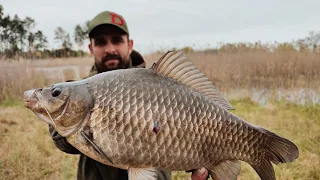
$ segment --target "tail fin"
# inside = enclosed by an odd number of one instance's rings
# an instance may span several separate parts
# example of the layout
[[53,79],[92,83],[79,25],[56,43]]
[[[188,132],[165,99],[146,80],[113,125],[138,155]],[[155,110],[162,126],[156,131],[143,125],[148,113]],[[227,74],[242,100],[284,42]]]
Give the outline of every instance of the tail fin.
[[257,164],[251,164],[262,180],[275,180],[275,173],[271,163],[272,161],[274,164],[292,162],[296,159],[297,159],[299,155],[299,151],[297,146],[293,143],[292,142],[273,133],[269,131],[265,130],[265,132],[268,137],[268,141],[265,147],[265,154],[261,161]]
[[275,134],[271,132],[267,132],[267,134],[269,137],[269,139],[265,149],[266,149],[266,158],[270,160],[275,164],[282,163],[292,162],[297,159],[299,155],[299,151],[297,146],[292,142]]

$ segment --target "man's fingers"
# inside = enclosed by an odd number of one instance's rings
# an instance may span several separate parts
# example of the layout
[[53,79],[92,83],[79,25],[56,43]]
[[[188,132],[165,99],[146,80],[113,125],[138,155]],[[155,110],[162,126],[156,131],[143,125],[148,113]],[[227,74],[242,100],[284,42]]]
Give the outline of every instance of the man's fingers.
[[202,167],[204,168],[197,169],[195,173],[196,173],[201,176],[205,174],[207,172],[206,168]]
[[193,171],[191,177],[192,180],[207,180],[208,176],[208,171],[207,169],[203,167],[203,168],[198,169]]

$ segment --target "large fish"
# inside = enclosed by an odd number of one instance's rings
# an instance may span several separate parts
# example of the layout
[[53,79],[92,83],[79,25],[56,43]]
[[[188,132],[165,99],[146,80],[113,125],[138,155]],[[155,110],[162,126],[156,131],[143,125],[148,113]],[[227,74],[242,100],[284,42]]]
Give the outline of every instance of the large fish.
[[240,160],[249,163],[261,178],[271,180],[275,179],[275,174],[272,164],[292,162],[298,157],[299,153],[297,146],[290,141],[266,129],[251,124],[230,112],[233,107],[213,85],[205,75],[197,69],[182,51],[174,52],[170,51],[164,54],[150,69],[142,68],[116,70],[98,74],[82,80],[55,84],[50,87],[29,90],[24,93],[25,106],[50,125],[54,126],[58,133],[67,138],[68,142],[84,154],[96,160],[108,165],[128,170],[130,179],[152,178],[156,173],[156,169],[179,171],[186,171],[203,167],[207,168],[214,179],[236,179],[240,172]]

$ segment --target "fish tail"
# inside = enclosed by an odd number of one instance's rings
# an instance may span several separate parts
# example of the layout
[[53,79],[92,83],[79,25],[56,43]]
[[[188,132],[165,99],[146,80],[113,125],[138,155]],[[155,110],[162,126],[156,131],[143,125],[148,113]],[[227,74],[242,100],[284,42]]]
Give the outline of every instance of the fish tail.
[[275,164],[282,163],[292,162],[296,159],[297,159],[299,155],[299,151],[297,146],[292,142],[273,133],[269,131],[265,130],[267,132],[265,132],[268,138],[267,142],[264,148],[265,152],[262,158],[262,160],[257,163],[251,165],[255,170],[258,174],[262,180],[275,180],[275,173],[272,165],[271,162]]

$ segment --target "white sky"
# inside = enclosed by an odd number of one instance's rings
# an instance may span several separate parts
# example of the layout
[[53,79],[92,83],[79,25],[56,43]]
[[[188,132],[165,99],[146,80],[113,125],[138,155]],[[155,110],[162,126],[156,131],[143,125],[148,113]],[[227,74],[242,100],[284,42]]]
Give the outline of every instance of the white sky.
[[[161,0],[157,1],[137,0],[88,0],[84,1],[72,0],[1,0],[0,4],[4,6],[5,14],[13,15],[17,13],[19,17],[31,16],[37,23],[36,28],[42,30],[48,38],[51,47],[55,47],[54,38],[54,29],[59,26],[63,27],[68,33],[73,34],[73,30],[76,24],[85,22],[104,10],[108,10],[116,12],[124,16],[128,24],[130,33],[135,43],[135,49],[143,53],[147,53],[154,50],[172,47],[194,46],[196,48],[215,46],[220,42],[254,42],[258,41],[267,42],[279,42],[295,40],[307,36],[308,32],[313,30],[320,31],[320,0],[267,0],[263,1],[255,0],[226,0],[222,1],[212,0]],[[87,44],[83,47],[87,50]]]

